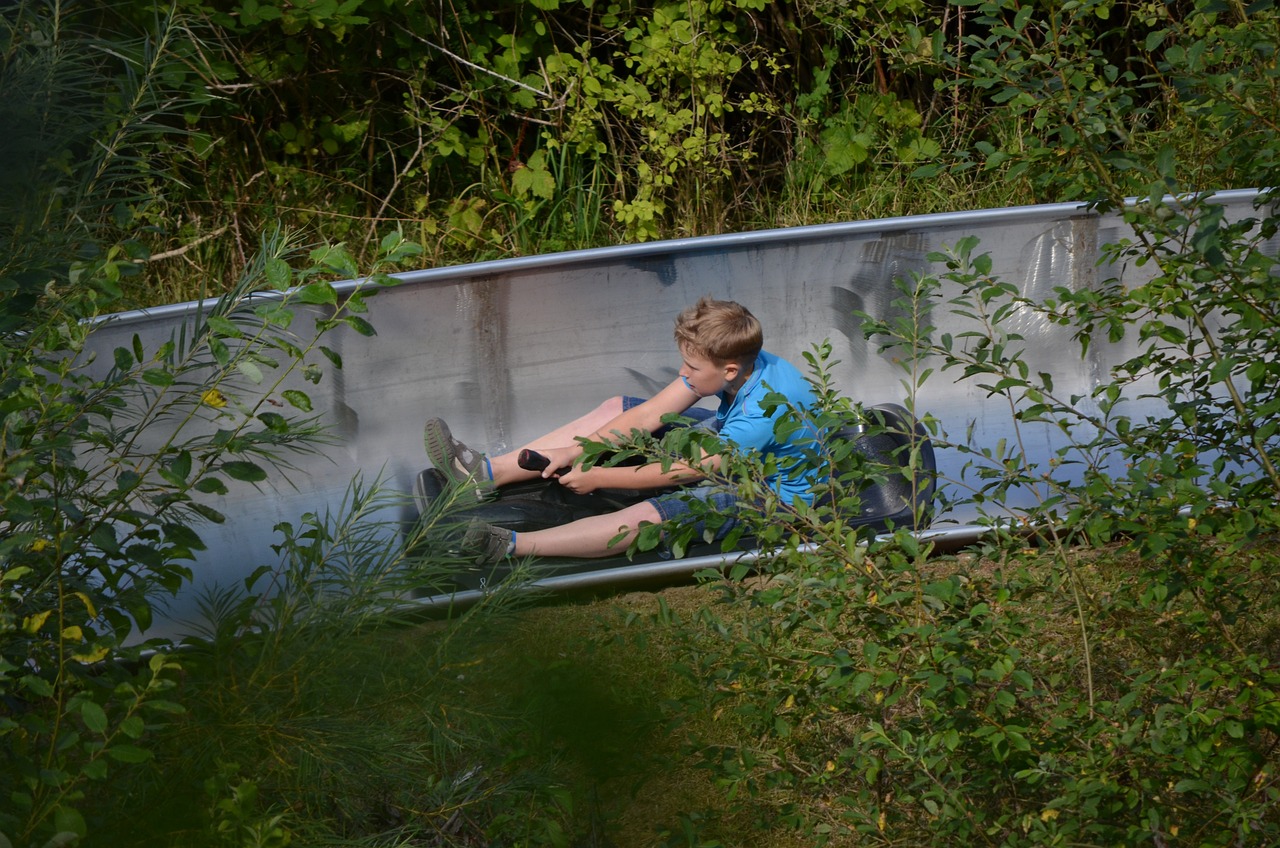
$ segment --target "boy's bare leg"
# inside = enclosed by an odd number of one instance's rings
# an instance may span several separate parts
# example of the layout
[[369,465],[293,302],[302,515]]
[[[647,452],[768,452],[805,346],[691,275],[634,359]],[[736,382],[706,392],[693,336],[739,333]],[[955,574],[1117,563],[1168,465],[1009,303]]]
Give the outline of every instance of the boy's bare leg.
[[521,448],[499,456],[491,456],[489,460],[494,483],[499,486],[540,477],[540,472],[531,472],[519,467],[517,459],[521,449],[526,448],[534,450],[572,445],[576,437],[593,434],[622,413],[622,397],[612,397],[590,412],[530,442]]
[[[515,557],[534,555],[594,558],[623,553],[637,534],[642,523],[659,523],[661,518],[656,507],[646,501],[606,515],[592,516],[567,524],[543,530],[516,533]],[[608,543],[625,530],[627,534],[611,548]]]

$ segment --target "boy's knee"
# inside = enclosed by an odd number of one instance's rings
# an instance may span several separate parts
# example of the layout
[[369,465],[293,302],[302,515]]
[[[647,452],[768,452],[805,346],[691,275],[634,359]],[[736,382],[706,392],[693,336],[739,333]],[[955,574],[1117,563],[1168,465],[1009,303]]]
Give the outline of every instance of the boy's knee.
[[621,414],[624,410],[624,397],[619,395],[610,398],[601,403],[593,414],[611,419]]
[[620,518],[625,519],[626,525],[637,529],[641,524],[654,524],[661,523],[663,519],[657,507],[649,499],[625,508],[617,513]]

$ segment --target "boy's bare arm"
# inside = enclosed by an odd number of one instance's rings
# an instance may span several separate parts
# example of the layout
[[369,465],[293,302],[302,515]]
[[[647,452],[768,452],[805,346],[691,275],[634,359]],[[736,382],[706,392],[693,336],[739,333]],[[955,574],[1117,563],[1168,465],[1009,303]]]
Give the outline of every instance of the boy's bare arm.
[[[663,415],[671,413],[683,413],[697,401],[698,397],[678,378],[647,401],[621,413],[595,432],[584,436],[588,441],[603,442],[627,436],[636,429],[651,433],[661,426]],[[539,450],[551,461],[541,476],[548,478],[554,476],[557,470],[573,464],[583,454],[581,443],[566,446]],[[634,484],[624,485],[617,486],[609,485],[595,487],[620,488],[638,488]],[[647,488],[652,488],[670,484],[658,482]]]
[[662,424],[662,417],[667,414],[677,414],[685,412],[698,400],[698,396],[680,379],[676,379],[653,397],[636,406],[624,411],[603,427],[586,438],[591,441],[607,441],[621,436],[626,438],[635,428],[649,433],[657,430]]
[[683,462],[675,462],[664,472],[662,462],[652,462],[642,466],[621,466],[617,467],[597,466],[584,470],[576,466],[559,477],[559,483],[572,491],[583,494],[600,489],[624,489],[647,490],[689,484],[717,472],[722,464],[719,454],[711,454],[704,457],[697,467]]
[[700,479],[703,475],[682,464],[673,464],[669,471],[663,472],[660,462],[639,466],[609,467],[598,466],[585,470],[575,466],[560,476],[558,482],[563,486],[576,493],[583,494],[602,489],[622,489],[647,490],[686,484]]

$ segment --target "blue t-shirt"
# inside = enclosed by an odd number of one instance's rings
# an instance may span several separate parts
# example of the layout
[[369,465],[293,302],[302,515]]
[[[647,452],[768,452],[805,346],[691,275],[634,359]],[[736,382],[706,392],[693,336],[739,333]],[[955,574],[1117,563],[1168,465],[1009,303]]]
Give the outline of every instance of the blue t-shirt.
[[777,458],[780,471],[768,480],[788,504],[797,495],[806,503],[812,503],[811,488],[816,480],[817,469],[806,468],[802,476],[788,471],[792,464],[805,456],[804,444],[817,437],[812,427],[804,427],[792,434],[786,442],[779,442],[773,433],[776,422],[786,411],[785,407],[775,408],[772,418],[766,415],[762,403],[767,395],[775,393],[785,396],[792,405],[803,411],[811,409],[816,400],[812,386],[799,370],[787,361],[762,350],[756,360],[751,374],[738,392],[730,399],[720,392],[720,405],[716,413],[717,431],[721,437],[741,449],[757,451],[764,456],[771,454]]

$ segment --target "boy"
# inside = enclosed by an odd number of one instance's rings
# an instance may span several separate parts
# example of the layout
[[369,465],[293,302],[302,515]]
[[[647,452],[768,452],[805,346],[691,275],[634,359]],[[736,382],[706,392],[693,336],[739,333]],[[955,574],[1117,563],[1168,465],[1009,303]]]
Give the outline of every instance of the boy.
[[[661,464],[583,469],[576,464],[584,451],[577,439],[599,442],[640,430],[651,433],[661,427],[663,414],[705,415],[703,423],[736,448],[777,456],[781,470],[768,479],[789,504],[794,496],[811,502],[812,468],[799,475],[785,472],[792,460],[800,460],[813,432],[802,429],[783,443],[774,436],[775,419],[766,415],[760,404],[768,393],[779,393],[803,412],[815,403],[811,385],[793,365],[762,350],[763,338],[760,322],[741,304],[704,298],[677,317],[674,334],[682,362],[678,378],[648,400],[615,396],[591,412],[526,445],[551,460],[545,470],[536,473],[518,467],[519,450],[488,458],[455,440],[441,419],[428,420],[423,438],[433,465],[456,483],[480,483],[481,490],[538,477],[558,479],[558,483],[579,494],[601,489],[656,489],[693,483],[717,472],[720,464],[718,455],[706,455],[697,466],[677,462],[664,472]],[[625,551],[643,524],[663,522],[689,513],[688,497],[701,499],[718,512],[734,512],[742,506],[733,491],[707,483],[676,493],[665,493],[612,513],[585,518],[558,527],[518,533],[478,522],[467,528],[462,547],[484,566],[510,556],[603,557]],[[701,398],[718,396],[718,411],[691,409]],[[623,534],[613,546],[608,543]]]

